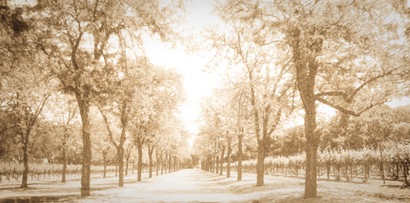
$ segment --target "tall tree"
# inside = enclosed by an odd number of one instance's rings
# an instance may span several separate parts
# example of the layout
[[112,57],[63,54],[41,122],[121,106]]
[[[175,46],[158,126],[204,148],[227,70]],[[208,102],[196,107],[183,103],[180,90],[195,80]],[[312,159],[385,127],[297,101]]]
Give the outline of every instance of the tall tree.
[[27,175],[29,170],[29,164],[28,166],[30,137],[38,119],[50,94],[49,72],[43,69],[44,63],[42,54],[37,52],[35,45],[29,42],[36,40],[34,36],[30,34],[34,29],[32,26],[32,19],[24,16],[28,8],[24,6],[9,5],[8,1],[0,1],[0,15],[1,19],[0,28],[0,66],[2,67],[0,71],[0,88],[2,115],[2,124],[0,133],[3,139],[4,134],[12,133],[20,136],[19,141],[21,143],[23,154],[23,162],[24,168],[21,188],[28,187]]

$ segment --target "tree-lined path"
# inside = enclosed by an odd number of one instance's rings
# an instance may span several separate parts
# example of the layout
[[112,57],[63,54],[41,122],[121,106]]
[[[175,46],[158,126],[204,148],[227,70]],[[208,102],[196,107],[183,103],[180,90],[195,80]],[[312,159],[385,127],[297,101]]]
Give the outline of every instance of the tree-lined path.
[[408,189],[410,185],[410,0],[363,1],[323,0],[82,0],[0,0],[0,202],[76,201],[93,202],[358,202],[410,201]]

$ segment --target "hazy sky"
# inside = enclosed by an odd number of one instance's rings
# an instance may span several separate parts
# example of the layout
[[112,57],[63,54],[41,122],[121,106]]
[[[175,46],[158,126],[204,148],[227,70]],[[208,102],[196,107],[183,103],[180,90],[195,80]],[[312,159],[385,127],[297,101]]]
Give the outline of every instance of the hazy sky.
[[186,3],[186,17],[180,26],[183,29],[182,34],[188,37],[183,46],[181,44],[174,46],[168,43],[163,43],[157,39],[147,41],[145,45],[146,52],[152,63],[166,67],[174,68],[181,73],[184,79],[183,83],[186,94],[186,102],[180,107],[182,119],[187,130],[192,134],[198,133],[198,119],[200,115],[200,108],[199,103],[203,97],[210,95],[212,88],[216,86],[219,80],[216,74],[205,70],[206,65],[213,56],[206,51],[194,51],[190,50],[190,46],[201,40],[205,28],[214,24],[217,22],[217,17],[212,14],[213,6],[213,0],[191,0]]

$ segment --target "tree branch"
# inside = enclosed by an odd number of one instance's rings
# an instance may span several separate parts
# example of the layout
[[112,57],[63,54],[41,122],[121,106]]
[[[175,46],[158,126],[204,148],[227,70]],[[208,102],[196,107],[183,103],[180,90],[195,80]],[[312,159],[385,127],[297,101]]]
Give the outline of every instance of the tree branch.
[[278,125],[279,124],[282,112],[282,107],[281,107],[276,114],[276,116],[275,116],[273,124],[268,132],[268,134],[266,135],[270,136],[276,128]]
[[31,116],[30,122],[29,120],[28,126],[30,129],[34,125],[37,119],[42,111],[44,107],[46,102],[50,96],[50,94],[46,94],[39,105],[36,109],[35,113],[34,114],[32,118]]
[[108,120],[106,115],[103,111],[99,105],[97,105],[97,107],[99,110],[101,114],[106,125],[106,126],[108,133],[109,138],[113,145],[117,148],[119,147],[118,143],[116,143],[113,137],[113,134],[111,128],[110,128]]
[[356,94],[368,84],[377,80],[378,79],[382,78],[389,75],[392,75],[393,71],[397,70],[399,68],[396,68],[389,71],[377,76],[366,81],[358,87],[355,89],[349,94],[347,100],[345,101],[350,103]]
[[355,116],[359,116],[366,111],[374,107],[375,106],[379,105],[384,104],[384,100],[383,102],[371,103],[371,104],[360,111],[356,112],[351,110],[345,109],[347,108],[341,107],[342,106],[330,102],[322,98],[317,98],[316,100],[322,103],[339,111],[343,113]]
[[329,92],[322,92],[315,94],[315,99],[319,98],[323,96],[339,96],[344,97],[342,98],[346,101],[348,97],[348,94],[347,94],[343,92],[335,91],[331,91]]

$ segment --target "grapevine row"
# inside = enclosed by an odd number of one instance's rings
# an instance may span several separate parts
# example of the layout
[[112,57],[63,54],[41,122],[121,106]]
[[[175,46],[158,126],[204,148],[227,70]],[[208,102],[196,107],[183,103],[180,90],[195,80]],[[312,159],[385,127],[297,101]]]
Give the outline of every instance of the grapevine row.
[[[365,148],[358,150],[324,150],[318,152],[318,176],[322,174],[322,169],[326,170],[328,180],[332,168],[337,180],[339,180],[342,173],[344,174],[348,181],[352,179],[354,174],[357,178],[359,173],[364,174],[362,178],[367,181],[370,176],[370,172],[373,167],[380,168],[380,165],[386,165],[389,172],[395,176],[395,179],[399,179],[399,174],[402,174],[406,183],[408,183],[407,176],[409,172],[410,158],[410,144],[397,144],[399,145],[389,146],[382,150],[377,149]],[[265,160],[265,171],[272,174],[277,174],[298,176],[303,174],[305,166],[305,159],[306,157],[304,153],[300,153],[292,156],[281,156],[267,157]],[[256,159],[242,161],[242,167],[245,172],[254,172],[256,167],[257,161]],[[232,164],[232,168],[237,168],[237,162]]]
[[[34,175],[46,174],[51,175],[59,175],[63,173],[63,165],[61,164],[38,163],[37,163],[34,163],[29,165],[29,174]],[[18,176],[22,174],[24,170],[24,168],[23,164],[19,163],[7,162],[0,162],[0,176],[3,175],[10,176],[10,175],[14,176],[18,175]],[[81,165],[67,165],[66,172],[68,174],[81,174]],[[103,173],[104,171],[104,166],[91,165],[91,169],[92,173]],[[115,171],[115,166],[107,166],[106,171],[110,172]]]

